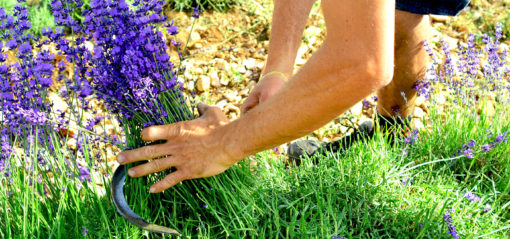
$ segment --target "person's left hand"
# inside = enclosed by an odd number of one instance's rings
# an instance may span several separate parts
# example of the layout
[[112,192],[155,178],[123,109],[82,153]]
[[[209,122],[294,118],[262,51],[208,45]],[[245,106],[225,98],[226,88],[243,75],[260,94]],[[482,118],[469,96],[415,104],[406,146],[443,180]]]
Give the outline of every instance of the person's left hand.
[[155,193],[160,192],[171,187],[184,180],[189,179],[214,176],[223,172],[239,160],[225,149],[225,145],[223,141],[224,130],[220,130],[228,123],[228,120],[218,107],[213,107],[202,103],[198,105],[198,109],[201,116],[195,120],[179,122],[174,124],[153,126],[144,129],[141,133],[142,139],[146,141],[166,140],[166,143],[142,147],[137,149],[121,152],[117,157],[117,161],[121,164],[127,164],[139,161],[150,160],[149,162],[129,169],[128,174],[133,177],[139,177],[164,170],[173,167],[178,170],[168,175],[162,180],[154,184],[150,188],[150,192]]

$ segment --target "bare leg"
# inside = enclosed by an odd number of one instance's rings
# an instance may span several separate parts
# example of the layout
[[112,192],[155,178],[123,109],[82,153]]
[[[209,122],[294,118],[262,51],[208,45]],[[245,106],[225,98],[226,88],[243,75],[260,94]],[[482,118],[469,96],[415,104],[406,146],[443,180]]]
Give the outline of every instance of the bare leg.
[[[396,10],[395,27],[395,65],[393,78],[391,83],[377,91],[378,101],[378,112],[384,116],[399,116],[406,117],[412,114],[414,109],[414,102],[417,94],[413,87],[416,81],[421,79],[425,71],[428,57],[426,52],[423,48],[423,41],[429,38],[431,33],[431,28],[428,16],[414,14],[402,11]],[[405,98],[401,95],[404,94]]]

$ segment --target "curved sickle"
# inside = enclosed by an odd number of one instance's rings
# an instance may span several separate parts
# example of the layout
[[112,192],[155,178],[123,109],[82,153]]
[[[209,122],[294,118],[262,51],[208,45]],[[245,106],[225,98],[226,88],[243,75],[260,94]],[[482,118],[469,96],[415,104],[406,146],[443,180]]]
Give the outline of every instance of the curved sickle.
[[116,170],[113,175],[110,188],[111,188],[111,195],[115,206],[118,213],[131,223],[145,230],[158,233],[170,234],[180,236],[182,235],[179,232],[173,229],[158,225],[150,223],[145,220],[132,211],[128,205],[125,198],[123,190],[123,186],[125,181],[126,174],[126,170],[124,165],[120,165]]

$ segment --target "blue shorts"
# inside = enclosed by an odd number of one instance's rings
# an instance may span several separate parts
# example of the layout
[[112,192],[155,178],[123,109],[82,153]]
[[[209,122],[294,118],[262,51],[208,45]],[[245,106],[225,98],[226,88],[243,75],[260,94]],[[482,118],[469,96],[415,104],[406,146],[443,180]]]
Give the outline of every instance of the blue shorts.
[[396,9],[416,14],[427,15],[427,14],[440,15],[454,16],[461,12],[465,7],[469,4],[470,0],[396,0]]

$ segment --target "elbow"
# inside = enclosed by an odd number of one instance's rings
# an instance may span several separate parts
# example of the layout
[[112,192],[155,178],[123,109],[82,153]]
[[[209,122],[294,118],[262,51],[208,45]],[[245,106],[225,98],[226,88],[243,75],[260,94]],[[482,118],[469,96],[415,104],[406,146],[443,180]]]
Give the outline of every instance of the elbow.
[[388,85],[392,81],[394,69],[393,68],[393,62],[389,63],[387,62],[381,63],[383,62],[377,62],[364,66],[365,80],[366,78],[367,83],[371,85],[374,90],[378,90]]

